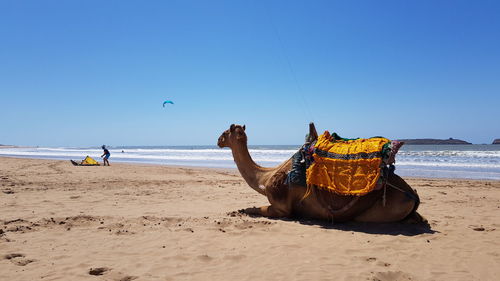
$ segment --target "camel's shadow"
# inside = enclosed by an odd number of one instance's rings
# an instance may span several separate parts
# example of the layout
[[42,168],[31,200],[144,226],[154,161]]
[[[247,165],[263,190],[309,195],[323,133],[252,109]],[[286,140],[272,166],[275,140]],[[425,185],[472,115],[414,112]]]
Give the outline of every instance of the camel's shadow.
[[[303,225],[318,226],[324,229],[355,232],[361,232],[369,234],[395,235],[414,236],[424,234],[430,234],[439,233],[438,231],[432,230],[430,225],[427,223],[405,223],[401,222],[387,223],[375,223],[353,222],[348,222],[336,223],[319,220],[290,218],[269,218],[267,219],[286,221],[299,223]],[[251,217],[257,218],[260,216],[252,216]]]
[[424,234],[430,234],[439,233],[439,231],[433,230],[427,221],[423,222],[415,223],[402,222],[382,223],[356,222],[332,222],[320,220],[296,218],[271,218],[245,213],[244,210],[240,210],[227,213],[231,216],[246,216],[254,218],[266,218],[270,220],[292,222],[310,226],[318,226],[325,229],[354,232],[361,232],[369,234],[395,235],[414,236]]
[[439,231],[432,230],[430,225],[427,223],[414,223],[416,224],[399,222],[391,223],[373,223],[351,222],[335,223],[316,220],[307,220],[303,219],[297,220],[290,219],[290,221],[294,221],[304,225],[318,226],[325,229],[355,232],[361,232],[369,234],[397,235],[414,236],[424,234],[433,234]]

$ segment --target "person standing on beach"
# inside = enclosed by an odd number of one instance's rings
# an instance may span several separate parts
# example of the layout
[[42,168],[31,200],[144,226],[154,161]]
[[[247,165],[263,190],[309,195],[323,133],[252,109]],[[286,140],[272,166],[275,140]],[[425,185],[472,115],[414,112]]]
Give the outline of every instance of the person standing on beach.
[[105,167],[107,163],[107,166],[110,166],[108,159],[110,157],[110,153],[108,149],[103,144],[102,148],[104,152],[101,156],[102,158],[104,155],[103,162],[104,160],[104,165]]

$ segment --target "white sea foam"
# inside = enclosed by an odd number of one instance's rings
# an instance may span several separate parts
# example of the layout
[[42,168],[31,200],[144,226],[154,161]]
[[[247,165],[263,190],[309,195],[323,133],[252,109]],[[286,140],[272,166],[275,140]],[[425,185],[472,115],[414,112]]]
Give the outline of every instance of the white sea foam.
[[[405,146],[396,157],[396,165],[398,173],[402,175],[463,178],[500,179],[500,146],[489,146],[474,145],[470,146]],[[133,147],[111,148],[111,162],[123,162],[144,163],[168,165],[179,165],[236,168],[231,150],[218,148],[213,146],[197,146],[193,147]],[[55,147],[15,147],[0,149],[0,155],[19,157],[74,160],[80,160],[88,155],[97,159],[103,154],[101,148]],[[267,167],[274,166],[290,158],[297,150],[299,146],[260,146],[251,147],[249,151],[254,161],[259,164]]]
[[432,162],[430,161],[426,162],[406,161],[399,161],[395,164],[398,166],[410,166],[431,167],[444,167],[471,168],[487,168],[500,169],[500,163],[494,163],[490,164],[484,163],[460,163],[438,162]]

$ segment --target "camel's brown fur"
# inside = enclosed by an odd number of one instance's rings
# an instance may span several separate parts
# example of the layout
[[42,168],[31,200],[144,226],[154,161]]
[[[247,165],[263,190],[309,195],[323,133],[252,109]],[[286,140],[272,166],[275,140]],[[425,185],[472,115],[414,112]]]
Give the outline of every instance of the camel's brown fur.
[[[305,196],[307,188],[295,185],[289,186],[283,183],[292,163],[290,159],[275,168],[265,168],[258,165],[253,161],[248,151],[245,127],[232,124],[229,129],[223,132],[218,141],[218,146],[231,148],[235,162],[241,174],[250,187],[268,198],[270,205],[258,208],[254,207],[245,209],[245,213],[269,217],[289,217],[294,216],[304,218],[309,218],[333,221],[341,221],[352,220],[366,222],[395,222],[410,218],[420,222],[424,219],[416,212],[418,201],[411,199],[404,193],[393,188],[386,188],[385,205],[383,201],[382,190],[372,192],[365,196],[358,197],[352,196],[341,196],[313,187],[310,195]],[[396,175],[389,176],[388,182],[402,190],[410,193],[418,199],[417,194],[403,179]]]

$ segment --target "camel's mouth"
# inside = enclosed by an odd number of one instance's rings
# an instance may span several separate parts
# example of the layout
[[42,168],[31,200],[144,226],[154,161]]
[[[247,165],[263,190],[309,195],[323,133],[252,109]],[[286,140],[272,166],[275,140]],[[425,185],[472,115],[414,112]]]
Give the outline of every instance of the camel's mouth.
[[219,148],[223,148],[224,147],[224,143],[225,139],[224,136],[220,136],[218,140],[217,145]]

